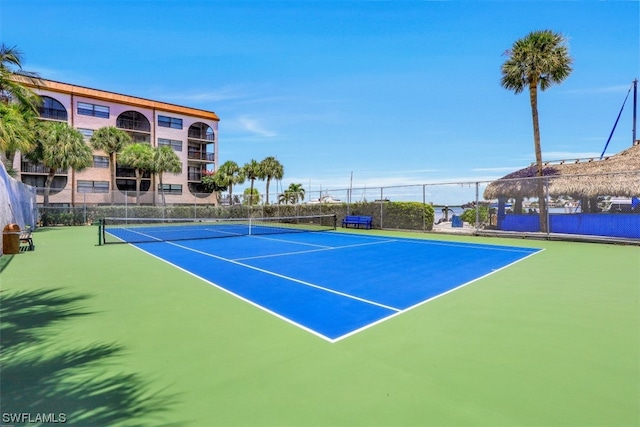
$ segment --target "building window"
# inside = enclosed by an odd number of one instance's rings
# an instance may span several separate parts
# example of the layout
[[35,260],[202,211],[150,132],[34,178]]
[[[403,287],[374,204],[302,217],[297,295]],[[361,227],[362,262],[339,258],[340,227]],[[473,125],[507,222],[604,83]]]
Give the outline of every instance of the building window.
[[166,194],[174,194],[181,195],[182,193],[182,185],[180,184],[161,184],[163,185],[158,184],[158,192],[160,192]]
[[93,157],[93,167],[100,168],[109,168],[109,157],[105,156],[101,156],[95,155]]
[[109,118],[109,107],[92,104],[88,103],[78,102],[77,106],[77,110],[78,114],[91,116],[103,118]]
[[62,104],[57,100],[47,96],[42,96],[42,105],[38,109],[40,117],[46,119],[50,119],[60,121],[67,121],[68,116],[66,110]]
[[109,193],[109,181],[99,181],[77,180],[77,191],[81,193]]
[[158,126],[163,127],[167,127],[177,129],[182,129],[183,127],[183,123],[182,119],[171,117],[158,115]]
[[158,138],[158,146],[169,146],[175,151],[182,151],[182,141],[163,138]]
[[94,130],[90,129],[78,128],[77,129],[83,136],[85,140],[89,140],[93,135]]

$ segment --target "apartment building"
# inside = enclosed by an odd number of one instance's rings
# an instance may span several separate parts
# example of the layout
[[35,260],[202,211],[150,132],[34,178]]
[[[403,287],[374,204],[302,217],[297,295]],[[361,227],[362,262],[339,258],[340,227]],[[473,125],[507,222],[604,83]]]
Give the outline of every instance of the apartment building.
[[[205,191],[201,184],[203,173],[216,170],[218,155],[218,116],[213,112],[48,80],[42,80],[42,84],[32,88],[41,96],[43,103],[39,111],[41,119],[66,122],[83,134],[87,143],[96,129],[108,126],[114,126],[127,132],[135,142],[148,143],[154,147],[166,145],[173,149],[183,163],[182,172],[178,174],[164,173],[161,188],[157,178],[148,173],[144,175],[141,185],[141,204],[158,204],[162,193],[167,204],[195,203],[215,203],[215,196]],[[111,203],[111,192],[116,203],[135,203],[136,180],[133,169],[116,164],[116,188],[110,188],[110,178],[109,155],[96,150],[93,154],[93,164],[82,171],[58,170],[54,179],[50,196],[50,204],[67,205],[79,203],[102,204]],[[32,163],[17,154],[13,167],[17,170],[21,181],[38,188],[38,203],[42,202],[42,192],[48,172],[42,165]]]

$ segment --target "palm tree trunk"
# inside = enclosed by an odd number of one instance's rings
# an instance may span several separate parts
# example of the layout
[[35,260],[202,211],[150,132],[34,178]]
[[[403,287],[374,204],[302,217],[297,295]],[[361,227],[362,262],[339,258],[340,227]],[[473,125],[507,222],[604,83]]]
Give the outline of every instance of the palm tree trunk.
[[111,153],[110,156],[110,178],[111,182],[110,189],[110,198],[112,206],[114,204],[114,200],[116,188],[115,182],[116,168],[116,153]]
[[159,172],[158,175],[159,183],[159,187],[161,194],[162,206],[165,207],[166,205],[165,200],[165,196],[163,187],[162,172]]
[[543,171],[540,136],[539,121],[537,105],[537,81],[532,81],[529,86],[530,97],[534,136],[534,145],[538,178],[537,181],[537,189],[539,210],[540,232],[547,232],[546,196],[544,190]]
[[142,174],[140,170],[136,168],[135,172],[136,180],[136,203],[139,207],[140,203],[140,190]]
[[50,189],[55,176],[55,172],[56,172],[55,168],[49,168],[49,173],[45,182],[44,197],[44,206],[48,206],[49,205],[49,201]]
[[269,192],[270,182],[271,178],[269,176],[266,181],[266,203],[268,206],[269,202]]

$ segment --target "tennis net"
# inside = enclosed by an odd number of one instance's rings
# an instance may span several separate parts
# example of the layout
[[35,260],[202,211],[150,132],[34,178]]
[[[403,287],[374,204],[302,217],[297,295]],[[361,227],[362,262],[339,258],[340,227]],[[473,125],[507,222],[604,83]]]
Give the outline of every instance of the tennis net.
[[189,219],[159,218],[105,218],[100,221],[99,244],[122,243],[137,243],[188,240],[210,239],[214,238],[293,233],[325,231],[336,229],[336,214],[326,215],[260,218],[217,218]]

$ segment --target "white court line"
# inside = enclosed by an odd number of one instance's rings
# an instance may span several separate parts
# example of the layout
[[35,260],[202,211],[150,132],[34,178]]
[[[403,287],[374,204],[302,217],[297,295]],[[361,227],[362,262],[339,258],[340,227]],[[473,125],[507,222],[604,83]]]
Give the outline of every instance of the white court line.
[[307,286],[345,297],[396,312],[402,311],[400,309],[382,304],[352,295],[334,290],[297,279],[267,270],[256,267],[233,260],[191,248],[172,242],[166,242],[166,243],[180,248],[198,253],[203,255],[234,264],[280,278]]
[[215,283],[184,268],[146,250],[136,245],[131,245],[136,249],[141,251],[186,273],[238,299],[250,305],[266,312],[284,321],[331,343],[335,341],[334,340],[308,327],[267,308],[228,289]]
[[425,304],[449,294],[473,283],[496,273],[537,254],[545,250],[540,248],[539,250],[530,254],[492,271],[448,290],[411,306],[401,310],[386,317],[380,319],[332,340],[330,341],[334,343],[349,337],[379,324],[394,317],[398,316]]
[[[132,245],[142,251],[181,270],[208,283],[213,286],[250,304],[283,320],[331,343],[335,343],[340,341],[418,307],[462,288],[535,255],[545,250],[541,249],[502,267],[442,293],[404,309],[400,309],[389,307],[383,305],[350,295],[338,292],[309,283],[250,266],[236,261],[227,259],[211,254],[186,247],[175,243],[165,242],[172,245],[218,259],[259,271],[309,286],[374,305],[391,310],[393,313],[367,325],[335,338],[330,338],[314,330],[296,322],[284,316],[235,293],[224,287],[210,281],[163,258],[149,252],[137,246]],[[488,248],[482,245],[478,248]],[[391,242],[391,241],[378,242],[380,243]],[[465,243],[460,246],[468,246]],[[453,246],[459,246],[453,243]]]
[[[257,256],[249,257],[238,258],[234,258],[235,261],[239,261],[257,259],[284,256],[294,255],[308,253],[319,252],[331,250],[339,250],[349,248],[373,245],[395,242],[393,240],[389,240],[385,241],[363,243],[333,247],[329,246],[311,245],[312,246],[320,246],[320,249],[297,251],[288,252]],[[269,239],[270,240],[291,243],[299,243],[291,241],[280,239],[273,239]],[[259,236],[251,236],[254,237],[261,237]]]

